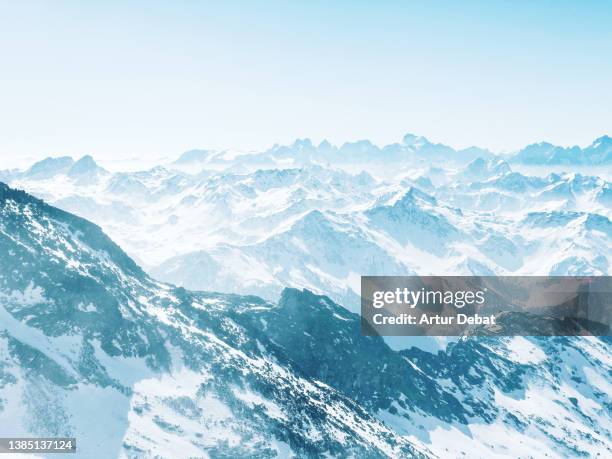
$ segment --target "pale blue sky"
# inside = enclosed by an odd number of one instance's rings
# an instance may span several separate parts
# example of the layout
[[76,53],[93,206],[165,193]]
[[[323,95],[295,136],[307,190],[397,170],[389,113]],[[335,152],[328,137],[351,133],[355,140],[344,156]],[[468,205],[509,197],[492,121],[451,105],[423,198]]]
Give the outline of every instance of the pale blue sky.
[[98,157],[177,155],[191,147],[258,149],[304,137],[336,143],[366,138],[380,144],[396,142],[408,131],[461,148],[474,144],[498,151],[516,149],[531,142],[546,140],[564,145],[587,144],[600,135],[612,133],[612,2],[582,1],[517,2],[511,1],[394,2],[390,1],[287,2],[105,1],[0,1],[0,158],[91,153]]

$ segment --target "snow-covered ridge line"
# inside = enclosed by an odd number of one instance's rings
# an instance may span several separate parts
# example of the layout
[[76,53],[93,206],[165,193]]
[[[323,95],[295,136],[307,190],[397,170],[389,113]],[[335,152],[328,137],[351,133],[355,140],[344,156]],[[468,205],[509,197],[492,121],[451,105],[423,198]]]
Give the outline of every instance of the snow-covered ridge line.
[[[519,275],[610,274],[612,188],[603,165],[582,174],[572,164],[554,173],[544,169],[534,174],[523,170],[523,166],[473,149],[468,156],[455,155],[446,148],[409,135],[402,144],[373,153],[369,142],[338,149],[328,144],[316,148],[305,140],[288,147],[276,147],[264,155],[232,156],[215,165],[216,154],[191,152],[180,162],[133,172],[108,172],[88,157],[76,162],[68,158],[44,161],[25,171],[5,172],[9,183],[97,223],[135,259],[157,278],[190,288],[259,295],[275,301],[284,287],[308,288],[354,308],[358,305],[359,275],[373,274],[515,274]],[[338,162],[317,160],[317,152],[338,158]],[[608,140],[602,139],[595,146],[605,151]],[[188,162],[191,172],[178,170]]]
[[[350,141],[336,147],[325,140],[316,145],[308,138],[298,139],[291,145],[275,145],[267,150],[242,152],[230,150],[217,150],[195,149],[187,151],[174,160],[159,158],[156,162],[175,169],[192,170],[196,169],[223,170],[234,168],[245,169],[299,167],[308,164],[347,166],[354,164],[372,164],[393,161],[397,163],[410,162],[426,157],[432,160],[450,161],[464,164],[477,158],[490,160],[496,158],[505,160],[513,164],[536,165],[574,165],[589,166],[612,164],[612,138],[604,134],[587,146],[581,147],[576,145],[564,147],[545,142],[533,143],[515,152],[503,153],[496,153],[474,146],[463,149],[456,149],[444,144],[432,142],[424,137],[406,133],[401,142],[378,146],[368,140]],[[70,171],[74,175],[99,167],[90,155],[86,155],[75,161],[71,156],[50,157],[38,162],[28,169],[29,174],[43,174],[50,169]],[[126,167],[126,161],[107,160],[108,166],[115,171]],[[129,161],[131,171],[136,163],[151,163],[152,159],[140,160],[134,158]],[[14,171],[0,171],[0,181],[6,173]]]

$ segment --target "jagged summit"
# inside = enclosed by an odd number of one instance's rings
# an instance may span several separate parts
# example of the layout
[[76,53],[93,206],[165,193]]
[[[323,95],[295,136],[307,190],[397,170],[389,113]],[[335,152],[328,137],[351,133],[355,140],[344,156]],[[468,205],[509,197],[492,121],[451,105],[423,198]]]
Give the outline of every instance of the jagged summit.
[[403,144],[404,144],[408,146],[412,146],[425,145],[430,143],[428,139],[422,136],[418,136],[414,134],[408,133],[407,132],[402,139]]
[[71,165],[67,172],[67,175],[74,178],[86,178],[91,179],[95,178],[99,174],[107,174],[108,172],[97,164],[91,155],[85,155]]
[[49,157],[34,164],[27,170],[25,174],[30,177],[39,179],[52,177],[55,174],[67,171],[73,164],[74,160],[69,156],[63,156],[61,157]]
[[[20,251],[24,251],[23,247],[36,248],[44,254],[52,243],[64,244],[63,237],[54,231],[60,229],[56,225],[61,223],[61,229],[68,231],[69,235],[78,234],[87,239],[92,251],[105,251],[107,260],[117,265],[125,272],[140,278],[144,276],[142,269],[116,244],[104,233],[100,227],[82,218],[52,206],[22,190],[14,189],[0,181],[0,202],[3,228],[10,229],[24,238]],[[87,271],[86,264],[79,263],[85,272]],[[50,241],[54,235],[58,237],[58,241]],[[61,260],[62,256],[58,252],[56,260]],[[16,268],[20,265],[15,260]],[[70,248],[70,243],[65,246]]]

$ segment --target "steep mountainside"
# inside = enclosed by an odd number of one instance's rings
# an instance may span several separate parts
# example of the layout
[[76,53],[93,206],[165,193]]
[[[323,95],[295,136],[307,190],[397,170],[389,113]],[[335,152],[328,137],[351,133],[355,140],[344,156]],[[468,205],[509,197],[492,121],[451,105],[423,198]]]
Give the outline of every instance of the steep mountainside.
[[267,338],[256,335],[231,318],[243,311],[271,307],[258,298],[187,292],[153,281],[94,225],[0,183],[0,250],[9,255],[3,260],[0,272],[1,329],[0,334],[0,428],[5,436],[76,436],[80,457],[107,457],[158,454],[165,458],[209,455],[213,457],[285,457],[290,450],[301,456],[352,455],[379,457],[419,455],[427,451],[396,434],[347,396],[307,375]]

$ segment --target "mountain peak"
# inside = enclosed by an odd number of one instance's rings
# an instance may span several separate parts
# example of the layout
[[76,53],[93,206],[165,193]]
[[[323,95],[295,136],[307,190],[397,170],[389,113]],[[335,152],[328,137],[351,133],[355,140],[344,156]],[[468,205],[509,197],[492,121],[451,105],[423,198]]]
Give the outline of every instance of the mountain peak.
[[413,186],[410,186],[409,188],[393,206],[403,206],[407,205],[411,206],[415,204],[419,201],[424,202],[431,205],[437,205],[437,201],[435,197],[428,194]]
[[328,150],[333,148],[332,144],[326,139],[325,139],[321,141],[317,148],[320,150]]
[[600,137],[596,139],[595,139],[589,148],[595,149],[612,147],[612,139],[609,135],[604,135]]
[[296,139],[292,145],[292,148],[297,149],[309,149],[313,148],[313,146],[312,141],[308,138],[305,138],[301,139]]
[[26,171],[26,175],[30,177],[41,178],[48,178],[58,173],[65,171],[75,163],[71,156],[63,156],[61,157],[48,157],[34,164]]
[[172,164],[187,164],[201,162],[205,162],[209,158],[213,151],[202,149],[194,149],[185,152],[176,160]]
[[100,168],[95,161],[91,155],[85,155],[78,160],[79,161],[74,162],[70,168],[67,173],[71,177],[78,176],[85,174],[94,173],[100,171],[101,173],[105,169]]
[[[42,247],[61,246],[63,252],[69,253],[71,257],[75,257],[71,266],[87,266],[84,262],[78,260],[79,255],[78,251],[63,250],[68,246],[63,242],[67,239],[63,232],[67,231],[71,234],[80,234],[80,240],[85,243],[97,254],[106,253],[105,259],[113,263],[124,271],[143,279],[145,275],[138,265],[95,224],[73,214],[52,206],[22,190],[12,188],[0,181],[0,216],[5,224],[19,228],[19,237],[27,241],[26,246],[31,247],[38,246]],[[43,239],[37,232],[39,227],[45,227]],[[66,256],[60,257],[58,263],[69,263]],[[43,257],[38,256],[38,262],[43,263]],[[31,227],[35,230],[29,235]],[[41,253],[48,253],[43,250]]]
[[430,143],[428,139],[427,138],[423,136],[419,136],[409,133],[407,133],[403,138],[402,140],[405,145],[410,146],[420,146],[425,145]]

